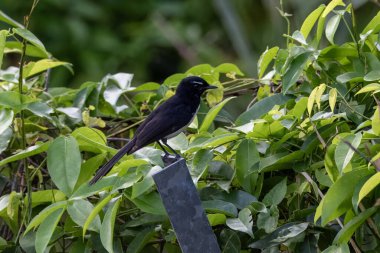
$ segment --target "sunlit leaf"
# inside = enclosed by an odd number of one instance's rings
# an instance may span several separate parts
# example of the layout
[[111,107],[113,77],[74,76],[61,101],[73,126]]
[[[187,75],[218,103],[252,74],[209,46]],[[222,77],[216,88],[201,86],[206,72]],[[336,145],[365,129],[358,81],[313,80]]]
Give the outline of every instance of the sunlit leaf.
[[36,235],[35,248],[37,253],[44,253],[47,246],[53,234],[64,211],[64,209],[58,209],[53,212],[42,222],[37,231]]
[[102,243],[104,247],[108,252],[112,253],[114,252],[113,247],[114,231],[116,216],[121,200],[120,196],[119,198],[115,199],[111,206],[109,206],[102,223],[100,231],[100,238]]
[[260,73],[258,75],[261,79],[270,63],[276,56],[279,49],[279,47],[273,47],[269,49],[266,49],[261,55],[258,62],[258,71],[256,72]]
[[332,112],[334,112],[334,110],[337,98],[337,92],[336,88],[332,88],[331,90],[330,88],[329,95],[329,105]]
[[313,27],[320,16],[324,10],[326,6],[323,4],[316,9],[311,12],[304,21],[301,27],[300,31],[304,37],[306,40],[308,36]]

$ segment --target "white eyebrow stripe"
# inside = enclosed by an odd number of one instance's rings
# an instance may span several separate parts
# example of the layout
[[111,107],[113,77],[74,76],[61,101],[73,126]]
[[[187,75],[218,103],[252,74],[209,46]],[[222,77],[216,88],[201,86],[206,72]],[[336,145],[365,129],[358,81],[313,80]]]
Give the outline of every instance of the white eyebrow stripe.
[[193,81],[193,83],[202,85],[203,83],[197,81]]

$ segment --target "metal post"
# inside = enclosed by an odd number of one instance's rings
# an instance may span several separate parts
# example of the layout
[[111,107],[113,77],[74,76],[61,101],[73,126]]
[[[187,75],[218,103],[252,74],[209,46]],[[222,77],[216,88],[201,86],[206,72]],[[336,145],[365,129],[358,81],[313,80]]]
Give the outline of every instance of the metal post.
[[176,234],[179,244],[183,253],[221,253],[215,236],[209,223],[203,208],[195,186],[189,172],[184,159],[181,159],[164,168],[165,169],[155,174],[153,177],[166,210],[169,216],[170,221]]

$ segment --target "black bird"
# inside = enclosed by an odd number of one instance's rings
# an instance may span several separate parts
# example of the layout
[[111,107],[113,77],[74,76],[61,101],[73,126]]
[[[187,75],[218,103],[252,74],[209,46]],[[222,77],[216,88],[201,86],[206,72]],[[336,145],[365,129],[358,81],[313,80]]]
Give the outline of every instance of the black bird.
[[175,95],[170,98],[149,114],[149,115],[137,129],[134,138],[127,144],[118,151],[116,155],[111,158],[105,165],[98,170],[93,178],[89,183],[91,185],[97,182],[102,177],[107,174],[116,163],[126,154],[131,154],[147,145],[157,141],[160,146],[164,151],[166,156],[169,155],[159,141],[166,145],[176,155],[177,159],[179,156],[167,143],[167,139],[175,136],[184,130],[191,123],[197,112],[200,104],[200,96],[207,90],[217,88],[217,87],[209,85],[204,79],[196,76],[191,76],[183,79],[178,86]]

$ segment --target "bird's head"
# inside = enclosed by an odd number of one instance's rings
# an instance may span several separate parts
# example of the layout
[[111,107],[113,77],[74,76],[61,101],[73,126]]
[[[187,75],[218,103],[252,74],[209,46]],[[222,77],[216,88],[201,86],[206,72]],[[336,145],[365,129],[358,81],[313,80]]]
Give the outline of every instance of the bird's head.
[[196,76],[190,76],[183,79],[182,80],[178,86],[176,93],[176,94],[181,95],[185,95],[190,96],[188,95],[198,96],[200,97],[206,90],[218,88],[216,86],[212,86],[208,84],[205,80],[200,77]]

